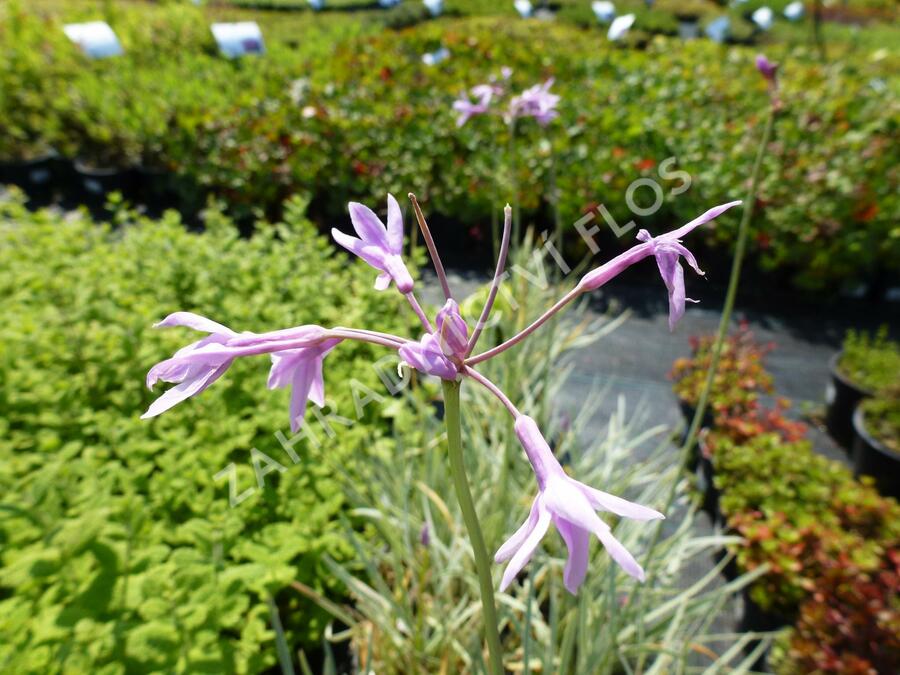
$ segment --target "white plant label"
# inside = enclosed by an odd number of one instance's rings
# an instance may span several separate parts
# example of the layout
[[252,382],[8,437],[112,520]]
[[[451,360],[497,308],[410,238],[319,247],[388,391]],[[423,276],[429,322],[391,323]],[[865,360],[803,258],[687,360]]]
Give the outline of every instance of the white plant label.
[[98,59],[122,55],[124,53],[121,45],[116,35],[108,23],[101,21],[64,25],[63,30],[67,37],[80,48],[89,58]]
[[265,50],[261,31],[257,23],[252,21],[245,22],[225,23],[213,23],[211,29],[221,53],[228,58],[236,58],[251,54],[262,54]]

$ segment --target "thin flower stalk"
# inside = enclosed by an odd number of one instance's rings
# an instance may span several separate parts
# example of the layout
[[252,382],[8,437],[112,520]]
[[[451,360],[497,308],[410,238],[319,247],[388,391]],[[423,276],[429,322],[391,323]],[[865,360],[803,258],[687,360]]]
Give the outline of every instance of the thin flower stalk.
[[446,300],[453,298],[445,271],[435,244],[429,228],[419,205],[416,197],[413,193],[409,193],[408,196],[412,203],[417,221],[428,251],[431,258],[440,284]]
[[[759,185],[763,161],[771,140],[776,116],[781,109],[781,102],[778,96],[775,76],[776,66],[762,56],[757,58],[757,68],[770,85],[770,104],[751,173],[749,185],[738,229],[727,290],[707,373],[687,434],[680,450],[677,471],[682,474],[689,462],[700,431],[730,325],[737,293],[755,203]],[[645,559],[650,562],[660,539],[662,528],[658,526],[652,533]],[[677,494],[677,487],[673,482],[664,501],[664,511],[670,508]],[[646,597],[638,591],[636,602],[646,603]],[[644,625],[637,627],[642,640]],[[640,670],[645,656],[641,655],[638,670]]]
[[474,349],[481,334],[486,325],[498,292],[502,280],[509,249],[512,215],[511,207],[508,203],[504,208],[504,219],[502,237],[495,271],[486,301],[467,346],[465,356],[468,357]]

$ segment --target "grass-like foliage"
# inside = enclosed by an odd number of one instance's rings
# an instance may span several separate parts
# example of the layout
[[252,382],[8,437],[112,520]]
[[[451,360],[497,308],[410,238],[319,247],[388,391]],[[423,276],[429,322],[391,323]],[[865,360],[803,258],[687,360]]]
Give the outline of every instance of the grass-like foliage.
[[[570,409],[560,402],[572,371],[564,364],[567,352],[596,342],[613,324],[587,326],[584,306],[494,361],[485,366],[488,375],[524,404],[549,434],[556,456],[581,480],[657,508],[673,481],[679,481],[678,498],[651,560],[643,560],[654,524],[619,522],[614,534],[645,563],[649,579],[643,587],[627,577],[598,544],[592,546],[589,574],[577,597],[568,594],[561,583],[565,549],[560,538],[552,535],[517,582],[497,597],[506,668],[514,672],[603,673],[627,672],[642,660],[648,672],[693,671],[716,662],[737,664],[744,658],[740,650],[753,636],[725,636],[715,622],[731,592],[748,582],[744,579],[723,586],[715,569],[699,580],[687,578],[688,566],[735,539],[721,536],[700,537],[693,530],[695,513],[689,506],[686,480],[677,473],[665,428],[651,423],[649,410],[628,411],[621,400],[604,433],[598,433],[598,407],[602,394],[596,390]],[[330,562],[330,569],[347,587],[354,604],[342,606],[321,602],[337,619],[332,641],[350,641],[359,673],[484,672],[478,586],[472,555],[446,466],[446,436],[426,404],[414,402],[408,415],[424,421],[412,436],[396,436],[397,454],[380,465],[372,482],[350,486],[353,515],[367,523],[372,536],[366,539],[346,529],[356,556],[346,563]],[[533,478],[505,410],[495,400],[471,388],[463,388],[465,409],[478,413],[463,416],[466,466],[488,547],[494,550],[522,522],[534,491]],[[542,290],[514,275],[508,283],[517,287],[500,296],[518,300],[502,306],[502,319],[490,330],[510,336],[554,297],[554,289]],[[732,642],[730,651],[715,643],[721,639]],[[524,257],[518,261],[524,269],[535,264]]]

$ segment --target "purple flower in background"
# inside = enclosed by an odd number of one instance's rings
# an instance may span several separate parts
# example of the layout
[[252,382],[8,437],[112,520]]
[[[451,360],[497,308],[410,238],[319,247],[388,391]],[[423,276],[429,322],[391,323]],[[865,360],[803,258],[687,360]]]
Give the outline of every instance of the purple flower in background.
[[756,66],[759,71],[768,82],[773,86],[776,82],[777,64],[768,60],[766,56],[761,54],[757,55],[755,60]]
[[296,433],[303,422],[307,401],[311,401],[320,407],[325,406],[324,395],[323,364],[324,357],[342,340],[338,339],[328,339],[315,346],[277,352],[271,354],[272,364],[268,380],[268,389],[292,386],[289,411],[291,431]]
[[403,242],[403,223],[400,208],[395,198],[389,194],[387,200],[388,206],[387,227],[372,210],[362,204],[351,202],[348,206],[352,224],[359,238],[347,235],[334,228],[330,231],[338,244],[360,257],[382,273],[376,278],[375,287],[378,291],[386,289],[393,280],[400,292],[405,294],[411,292],[413,287],[413,280],[401,257]]
[[631,555],[613,535],[611,529],[594,511],[600,510],[636,520],[648,520],[664,518],[662,514],[654,510],[587,486],[567,476],[546,442],[533,419],[521,414],[515,421],[515,429],[535,473],[539,491],[533,502],[528,519],[500,548],[494,556],[497,564],[509,560],[499,588],[504,591],[530,559],[552,522],[564,540],[569,554],[564,572],[564,585],[570,593],[575,594],[585,578],[588,564],[590,535],[594,533],[614,560],[630,575],[640,580],[644,580],[644,571]]
[[457,377],[458,371],[457,367],[445,354],[441,346],[440,339],[434,334],[426,333],[419,342],[408,342],[399,348],[398,352],[402,360],[420,372],[448,380],[453,380]]
[[[478,115],[487,113],[495,96],[502,95],[502,88],[492,84],[481,84],[472,88],[468,94],[461,95],[460,98],[453,103],[453,109],[459,113],[456,126],[461,127],[473,117]],[[470,96],[475,96],[475,102],[471,100]]]
[[430,531],[428,523],[426,521],[423,525],[420,531],[419,538],[420,544],[425,547],[429,547],[431,542]]
[[755,61],[757,68],[767,82],[769,93],[774,112],[778,112],[781,108],[781,103],[778,84],[777,75],[778,64],[771,62],[763,54],[758,54]]
[[640,230],[636,238],[643,243],[635,246],[598,268],[587,273],[578,284],[584,290],[593,290],[603,285],[631,265],[651,255],[655,256],[661,275],[668,291],[669,301],[669,326],[671,331],[684,313],[686,301],[695,302],[686,297],[685,292],[683,269],[680,264],[679,257],[684,257],[692,268],[699,274],[704,275],[693,254],[681,244],[681,238],[696,228],[711,221],[729,209],[741,203],[741,201],[734,201],[710,209],[697,218],[673,231],[653,238],[646,230]]
[[446,355],[461,360],[466,356],[468,341],[468,327],[461,315],[458,304],[452,299],[448,299],[436,317],[436,333],[440,340],[441,347]]
[[524,91],[518,96],[513,97],[510,103],[509,113],[512,118],[533,117],[541,126],[545,126],[558,116],[557,107],[560,97],[548,91],[555,81],[551,78],[542,84],[535,85]]

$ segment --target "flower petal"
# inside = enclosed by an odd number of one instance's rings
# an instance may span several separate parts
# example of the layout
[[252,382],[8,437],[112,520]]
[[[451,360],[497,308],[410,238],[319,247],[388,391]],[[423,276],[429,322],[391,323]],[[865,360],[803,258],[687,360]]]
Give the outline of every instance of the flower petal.
[[368,207],[359,203],[351,202],[348,207],[352,224],[358,235],[364,243],[375,245],[383,249],[387,252],[389,250],[387,232],[385,226],[375,213]]
[[321,408],[325,406],[324,382],[323,371],[323,357],[319,357],[313,364],[313,371],[311,375],[310,386],[308,394],[308,399]]
[[195,377],[186,380],[168,390],[155,400],[141,417],[141,419],[147,419],[157,416],[190,397],[200,393],[225,373],[231,364],[231,359],[218,367],[207,371],[198,373]]
[[392,253],[399,255],[402,253],[403,245],[403,224],[402,213],[399,204],[392,194],[388,194],[387,199],[388,208],[387,217],[387,237],[388,247]]
[[575,526],[564,519],[556,518],[554,524],[565,542],[569,553],[564,570],[564,584],[567,590],[574,595],[584,580],[587,572],[589,557],[590,532]]
[[680,239],[697,227],[702,225],[714,219],[731,208],[742,203],[742,201],[737,200],[711,208],[693,220],[679,228],[662,236],[673,239]]
[[[675,256],[674,261],[674,265],[671,270],[669,279],[664,278],[668,290],[669,304],[669,312],[668,323],[670,331],[673,331],[677,323],[684,314],[686,297],[685,293],[683,269]],[[661,273],[665,274],[663,271],[663,264],[658,256],[657,258]]]
[[305,359],[294,369],[289,409],[291,432],[296,433],[302,425],[315,371],[315,360]]
[[539,511],[539,497],[536,497],[533,502],[527,519],[513,535],[502,544],[495,554],[494,559],[495,563],[502,563],[509,559],[521,546],[527,537],[537,524]]
[[606,550],[613,559],[626,573],[640,581],[645,581],[645,574],[643,569],[625,548],[613,535],[607,525],[607,527],[594,530],[594,534],[598,537]]
[[167,327],[182,326],[189,327],[195,330],[211,333],[219,333],[227,335],[236,335],[236,333],[227,327],[200,315],[191,312],[179,311],[170,314],[160,321],[153,325],[153,327]]
[[383,272],[377,276],[374,285],[375,290],[382,291],[387,289],[390,285],[392,279],[391,275],[386,272]]
[[520,547],[515,553],[504,571],[500,586],[501,591],[505,590],[516,576],[530,559],[541,540],[546,533],[551,520],[550,512],[539,505],[539,513],[537,522],[534,528],[525,539]]
[[363,260],[376,269],[383,270],[384,266],[385,251],[378,247],[369,245],[360,239],[348,235],[332,227],[331,234],[337,243],[352,253],[363,259]]
[[620,516],[636,520],[643,520],[664,519],[665,515],[653,509],[596,489],[579,482],[573,481],[585,495],[593,508],[613,513]]

